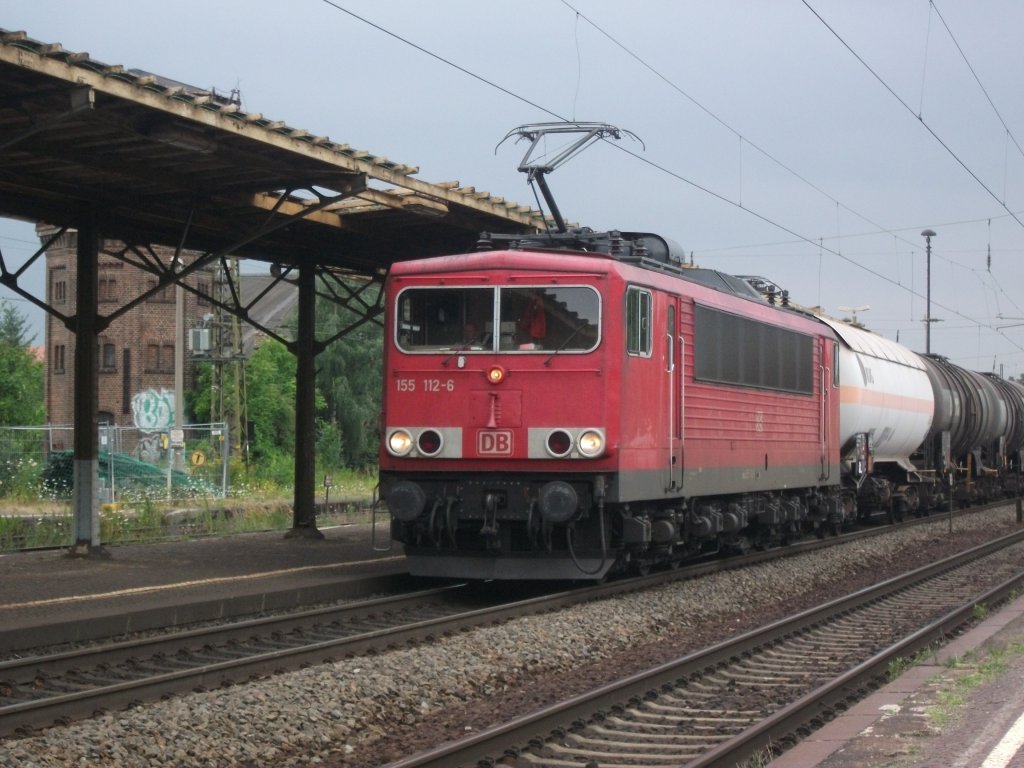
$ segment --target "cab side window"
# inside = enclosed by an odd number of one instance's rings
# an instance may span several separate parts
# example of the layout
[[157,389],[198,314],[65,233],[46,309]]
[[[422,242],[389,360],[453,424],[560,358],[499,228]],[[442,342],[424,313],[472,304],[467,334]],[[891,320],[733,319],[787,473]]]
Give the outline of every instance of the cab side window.
[[626,325],[626,347],[628,355],[651,357],[651,328],[652,296],[650,291],[634,287],[627,288],[626,299],[625,319]]

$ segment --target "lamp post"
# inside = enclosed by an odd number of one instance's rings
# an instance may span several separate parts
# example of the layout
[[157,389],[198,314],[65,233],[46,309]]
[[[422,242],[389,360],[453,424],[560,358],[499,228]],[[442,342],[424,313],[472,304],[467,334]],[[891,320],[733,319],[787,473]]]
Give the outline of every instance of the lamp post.
[[930,272],[931,250],[931,238],[937,235],[932,229],[926,229],[920,233],[926,240],[926,315],[925,319],[926,329],[925,350],[926,354],[930,354],[930,339],[931,315],[930,311],[931,303],[931,289]]

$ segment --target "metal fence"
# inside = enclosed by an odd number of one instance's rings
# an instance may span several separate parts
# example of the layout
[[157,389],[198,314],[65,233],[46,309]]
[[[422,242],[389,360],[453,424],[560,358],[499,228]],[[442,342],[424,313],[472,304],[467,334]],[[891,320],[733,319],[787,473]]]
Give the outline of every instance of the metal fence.
[[[142,500],[161,501],[184,501],[198,497],[224,498],[228,491],[229,436],[226,423],[187,425],[182,429],[162,432],[144,431],[135,427],[101,425],[97,435],[100,503],[134,503]],[[72,497],[74,427],[49,425],[41,427],[0,427],[0,499],[39,499],[59,501]]]

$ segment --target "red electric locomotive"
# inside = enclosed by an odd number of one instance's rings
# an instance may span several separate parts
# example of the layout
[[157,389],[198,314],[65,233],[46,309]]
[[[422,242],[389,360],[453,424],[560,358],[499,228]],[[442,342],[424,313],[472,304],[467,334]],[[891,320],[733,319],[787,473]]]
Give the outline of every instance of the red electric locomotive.
[[686,267],[674,245],[650,233],[578,233],[484,238],[479,252],[396,264],[388,280],[380,488],[392,518],[392,538],[404,543],[410,571],[418,575],[484,578],[599,579],[611,572],[679,561],[699,553],[774,543],[809,529],[836,526],[844,519],[839,475],[837,341],[831,328],[792,308],[769,305],[743,281],[717,272]]

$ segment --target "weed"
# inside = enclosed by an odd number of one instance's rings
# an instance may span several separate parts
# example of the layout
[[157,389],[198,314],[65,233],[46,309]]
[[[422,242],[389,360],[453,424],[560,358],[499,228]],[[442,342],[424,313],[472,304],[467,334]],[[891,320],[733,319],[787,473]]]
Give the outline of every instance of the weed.
[[888,664],[888,678],[891,682],[896,679],[909,669],[911,662],[907,657],[899,656],[890,660]]
[[[1011,657],[1024,654],[1024,642],[1018,641],[1006,647],[990,649],[984,657],[970,654],[960,658],[959,663],[949,668],[955,671],[947,686],[939,691],[936,704],[929,709],[929,716],[933,724],[941,729],[953,720],[965,704],[970,692],[984,684],[1005,674]],[[961,670],[964,674],[955,674]]]
[[742,764],[742,768],[766,768],[772,761],[777,754],[770,745],[763,748],[750,757]]

